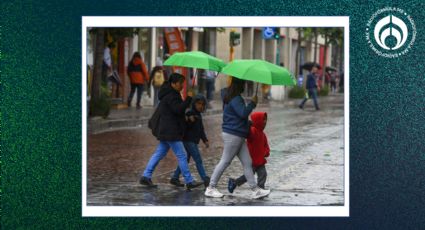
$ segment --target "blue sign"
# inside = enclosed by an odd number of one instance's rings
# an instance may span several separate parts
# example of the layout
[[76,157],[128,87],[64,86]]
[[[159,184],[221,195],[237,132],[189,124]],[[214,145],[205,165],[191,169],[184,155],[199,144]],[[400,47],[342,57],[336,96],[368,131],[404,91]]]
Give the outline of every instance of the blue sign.
[[266,39],[272,39],[274,34],[274,27],[265,27],[263,30],[263,38]]

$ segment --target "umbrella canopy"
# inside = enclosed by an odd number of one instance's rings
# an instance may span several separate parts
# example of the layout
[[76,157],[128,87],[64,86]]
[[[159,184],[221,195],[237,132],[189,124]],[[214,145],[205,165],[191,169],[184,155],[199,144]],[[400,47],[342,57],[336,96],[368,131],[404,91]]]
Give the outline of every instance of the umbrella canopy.
[[224,73],[236,77],[240,79],[254,81],[260,83],[272,85],[295,85],[295,80],[287,69],[268,62],[263,60],[235,60],[228,64],[222,69],[222,73]]
[[318,63],[312,62],[306,62],[308,63],[304,63],[301,67],[301,68],[306,70],[311,71],[311,70],[313,67],[314,66],[315,66],[319,69],[321,69],[321,67]]
[[219,71],[226,65],[222,60],[200,51],[190,51],[188,52],[177,52],[170,56],[164,63],[165,66],[176,66],[193,68],[210,70]]
[[330,66],[326,66],[325,69],[326,72],[332,71],[330,72],[336,72],[337,70],[337,68]]

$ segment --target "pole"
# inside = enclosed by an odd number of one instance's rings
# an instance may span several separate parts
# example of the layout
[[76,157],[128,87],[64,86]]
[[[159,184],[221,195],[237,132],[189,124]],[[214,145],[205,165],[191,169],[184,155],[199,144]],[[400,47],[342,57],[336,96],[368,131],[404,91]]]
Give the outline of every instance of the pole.
[[[230,49],[229,58],[229,62],[233,61],[234,57],[234,50],[232,42],[230,40]],[[232,79],[231,76],[228,76],[227,82],[228,86],[228,88],[231,84]]]
[[280,40],[282,38],[277,39],[277,45],[276,60],[276,64],[279,65],[280,59],[280,49],[279,44],[280,46]]
[[233,61],[234,57],[234,49],[232,45],[230,45],[230,53],[229,60],[230,62]]

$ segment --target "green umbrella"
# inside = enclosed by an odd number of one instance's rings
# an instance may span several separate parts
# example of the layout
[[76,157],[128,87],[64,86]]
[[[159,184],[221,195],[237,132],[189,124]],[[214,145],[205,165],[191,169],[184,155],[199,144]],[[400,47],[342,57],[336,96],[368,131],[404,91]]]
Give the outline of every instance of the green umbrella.
[[177,52],[170,56],[164,63],[165,66],[176,66],[193,68],[202,69],[213,70],[218,72],[226,65],[222,60],[200,51],[190,51],[188,52]]
[[284,85],[291,86],[296,84],[295,80],[287,69],[268,62],[263,60],[234,60],[223,68],[221,72],[226,74],[232,76],[236,77],[240,79],[254,81],[260,83],[272,85]]

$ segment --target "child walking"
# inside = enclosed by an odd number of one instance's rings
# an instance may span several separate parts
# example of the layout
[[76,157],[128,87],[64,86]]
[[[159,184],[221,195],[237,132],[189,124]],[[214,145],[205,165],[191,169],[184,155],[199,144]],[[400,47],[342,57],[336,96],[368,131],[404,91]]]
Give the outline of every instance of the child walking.
[[[269,156],[270,151],[267,138],[264,132],[267,122],[267,112],[255,112],[251,114],[252,124],[249,135],[247,139],[247,143],[249,151],[252,161],[253,170],[257,175],[257,184],[259,188],[265,189],[265,184],[267,176],[267,172],[265,166],[267,162],[265,158]],[[229,178],[228,185],[228,190],[231,194],[237,186],[241,186],[243,184],[247,181],[246,177],[243,175],[236,179]]]
[[[201,139],[207,148],[209,147],[209,142],[206,136],[203,125],[201,112],[204,112],[207,104],[205,97],[201,95],[198,95],[193,98],[193,102],[192,107],[186,114],[187,120],[186,126],[186,130],[183,139],[183,143],[187,153],[187,161],[189,162],[191,157],[193,158],[196,164],[196,167],[205,187],[208,187],[210,180],[205,171],[203,164],[201,155],[199,150],[198,145]],[[181,173],[180,167],[178,165],[169,183],[179,187],[185,186],[180,182],[179,177]],[[194,183],[196,187],[197,183]]]

